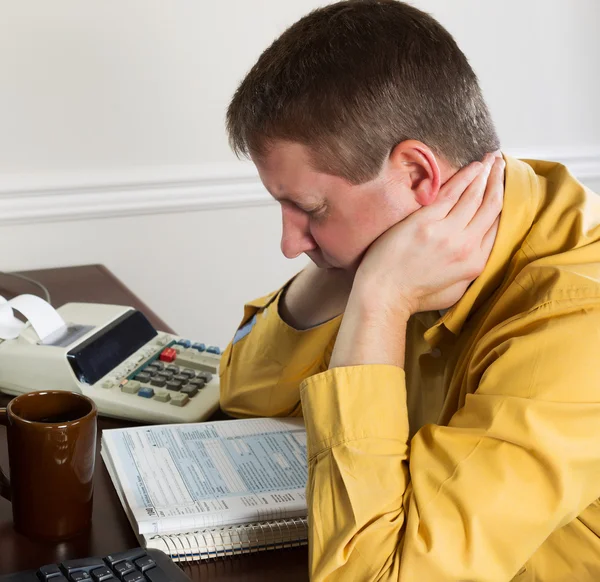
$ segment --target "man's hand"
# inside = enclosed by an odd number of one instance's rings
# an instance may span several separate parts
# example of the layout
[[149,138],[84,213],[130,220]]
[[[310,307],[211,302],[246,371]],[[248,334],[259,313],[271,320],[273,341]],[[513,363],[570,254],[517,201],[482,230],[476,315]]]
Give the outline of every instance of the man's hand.
[[489,154],[482,163],[476,162],[462,169],[443,185],[435,201],[430,205],[422,208],[384,233],[369,248],[358,269],[355,283],[386,304],[400,306],[410,313],[448,308],[458,301],[469,285],[483,270],[488,259],[494,242],[503,200],[503,179],[504,161]]
[[460,299],[471,282],[482,272],[489,257],[495,238],[502,206],[504,161],[489,154],[482,163],[476,162],[462,169],[446,182],[433,203],[420,209],[381,235],[370,247],[360,263],[329,367],[376,363],[384,363],[403,366],[406,326],[409,316],[417,312],[450,307]]

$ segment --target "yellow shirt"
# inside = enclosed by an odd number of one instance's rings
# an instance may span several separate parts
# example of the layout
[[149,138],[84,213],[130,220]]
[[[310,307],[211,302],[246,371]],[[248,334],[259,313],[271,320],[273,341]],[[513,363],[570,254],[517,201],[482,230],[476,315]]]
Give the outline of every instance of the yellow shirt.
[[310,574],[313,581],[477,581],[596,582],[600,580],[600,285],[600,198],[578,183],[561,164],[506,159],[505,199],[497,239],[484,271],[446,315],[420,313],[408,322],[405,370],[384,364],[327,369],[341,317],[304,332],[291,329],[278,316],[279,292],[247,304],[241,331],[222,357],[221,406],[234,416],[305,415],[309,463]]

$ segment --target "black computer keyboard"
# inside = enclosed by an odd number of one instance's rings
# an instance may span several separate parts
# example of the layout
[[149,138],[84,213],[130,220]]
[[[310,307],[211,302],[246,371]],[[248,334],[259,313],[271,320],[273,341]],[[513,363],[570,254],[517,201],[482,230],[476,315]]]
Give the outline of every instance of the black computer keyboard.
[[64,561],[60,564],[50,564],[42,566],[38,569],[0,576],[0,582],[190,582],[190,578],[179,568],[172,561],[166,554],[159,550],[137,548],[131,550],[112,554],[103,558],[94,557]]

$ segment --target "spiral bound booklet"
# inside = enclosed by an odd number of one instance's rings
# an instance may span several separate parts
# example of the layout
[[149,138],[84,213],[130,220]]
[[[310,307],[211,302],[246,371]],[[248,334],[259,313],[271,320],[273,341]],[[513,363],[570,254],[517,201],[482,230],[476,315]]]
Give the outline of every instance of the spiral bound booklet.
[[307,473],[306,435],[301,418],[259,418],[191,424],[149,426],[103,430],[101,444],[101,454],[122,504],[142,545],[163,550],[176,561],[196,560],[306,544],[308,534],[305,489]]

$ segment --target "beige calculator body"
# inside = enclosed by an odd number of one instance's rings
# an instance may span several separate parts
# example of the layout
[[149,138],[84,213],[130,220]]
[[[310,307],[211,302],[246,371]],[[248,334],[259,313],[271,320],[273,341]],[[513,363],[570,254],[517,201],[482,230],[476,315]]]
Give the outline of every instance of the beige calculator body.
[[206,419],[219,408],[219,377],[220,349],[193,342],[175,335],[155,330],[142,313],[130,307],[88,303],[70,303],[56,309],[68,325],[42,342],[29,324],[16,339],[0,341],[0,391],[12,395],[41,390],[66,390],[80,392],[94,400],[101,415],[147,423],[195,422]]

